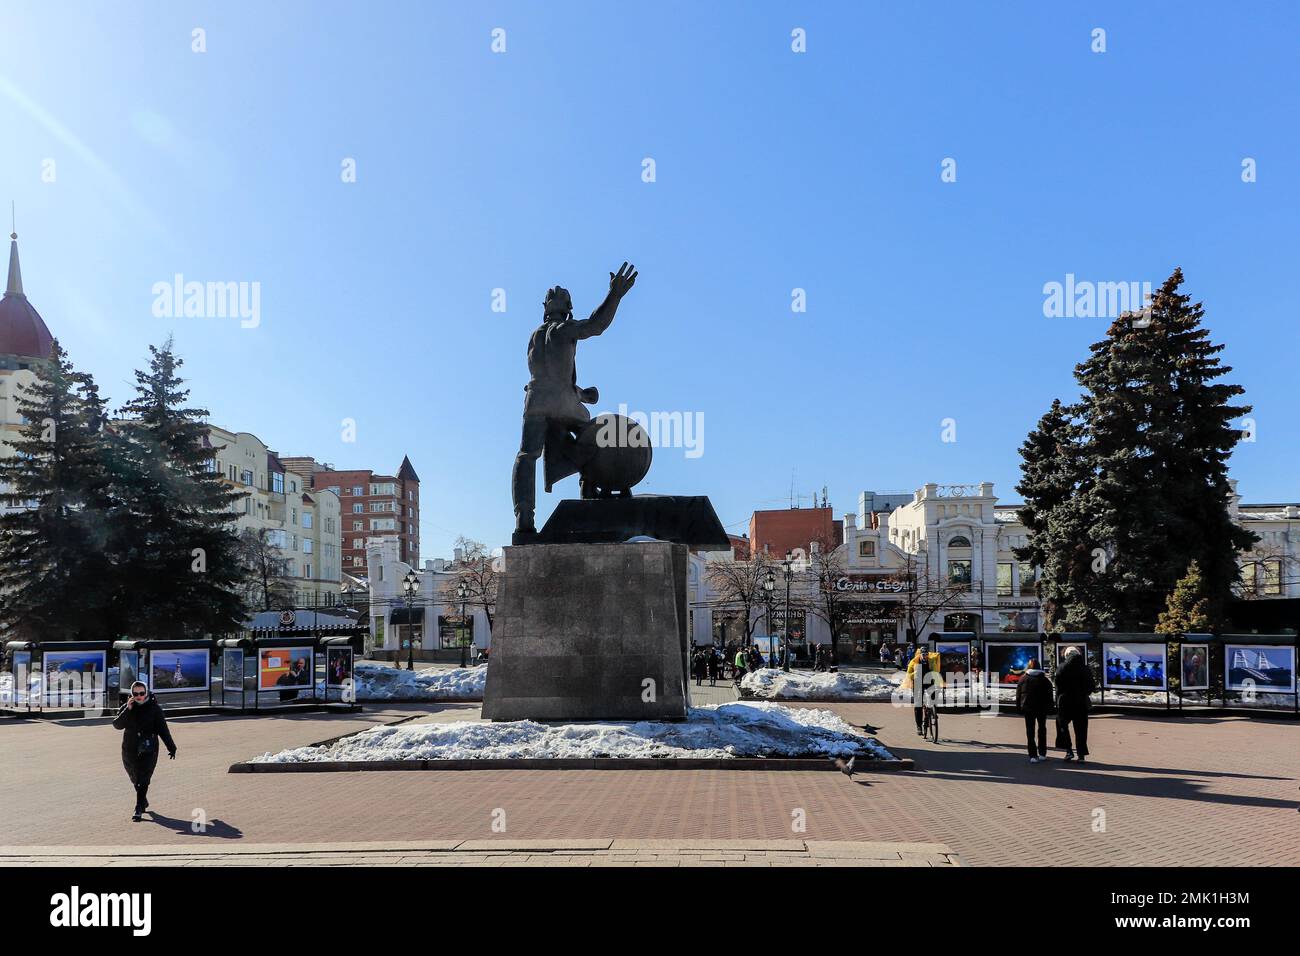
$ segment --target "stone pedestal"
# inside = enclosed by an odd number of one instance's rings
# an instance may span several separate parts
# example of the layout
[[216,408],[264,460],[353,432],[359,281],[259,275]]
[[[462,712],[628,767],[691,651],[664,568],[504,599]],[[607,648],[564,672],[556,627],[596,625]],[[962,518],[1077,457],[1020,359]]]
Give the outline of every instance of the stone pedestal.
[[492,720],[532,719],[546,721],[671,719],[684,717],[688,705],[687,546],[656,541],[612,544],[530,544],[505,548],[482,714]]

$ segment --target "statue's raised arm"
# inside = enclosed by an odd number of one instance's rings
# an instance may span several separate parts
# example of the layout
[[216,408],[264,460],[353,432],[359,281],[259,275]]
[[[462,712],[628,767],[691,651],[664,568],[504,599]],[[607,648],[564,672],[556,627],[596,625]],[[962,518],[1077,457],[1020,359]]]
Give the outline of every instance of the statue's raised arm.
[[637,277],[636,268],[625,261],[620,267],[617,273],[610,273],[609,290],[604,300],[593,312],[589,319],[576,321],[569,323],[569,330],[576,338],[581,339],[598,335],[607,329],[612,322],[620,301],[633,286]]

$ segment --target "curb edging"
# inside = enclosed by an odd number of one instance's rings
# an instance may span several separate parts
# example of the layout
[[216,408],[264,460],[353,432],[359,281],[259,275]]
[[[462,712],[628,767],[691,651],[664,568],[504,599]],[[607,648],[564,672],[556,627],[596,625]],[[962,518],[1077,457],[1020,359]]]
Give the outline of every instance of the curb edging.
[[[831,760],[814,758],[491,758],[487,759],[380,760],[372,761],[323,761],[292,763],[237,762],[228,768],[228,773],[314,773],[339,772],[515,770],[703,770],[840,772]],[[884,759],[874,758],[854,767],[856,773],[900,772],[914,770],[914,761],[909,758]]]

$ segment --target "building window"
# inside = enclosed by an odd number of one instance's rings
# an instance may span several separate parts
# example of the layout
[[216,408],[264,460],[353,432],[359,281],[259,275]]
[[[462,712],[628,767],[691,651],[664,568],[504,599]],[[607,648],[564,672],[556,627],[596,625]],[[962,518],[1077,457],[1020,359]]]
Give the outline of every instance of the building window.
[[310,579],[312,576],[312,565],[309,563],[304,563],[304,572],[303,577]]
[[302,518],[302,527],[308,529],[313,528],[313,515],[309,512],[304,512]]
[[363,504],[359,503],[353,503],[352,509],[354,514],[359,514],[364,513],[364,508]]
[[313,541],[309,538],[305,538],[303,541],[303,552],[307,554],[313,553]]
[[360,496],[364,494],[364,488],[361,486],[352,486],[351,492],[353,496]]
[[254,478],[252,470],[242,470],[240,474],[240,479],[241,483],[252,486]]
[[1014,592],[1013,585],[1013,564],[1009,562],[999,562],[997,566],[997,594],[1000,596],[1012,596]]
[[957,535],[950,539],[948,543],[948,548],[971,548],[971,543],[969,539],[964,536]]
[[284,494],[284,477],[283,473],[272,473],[272,491],[279,494]]
[[859,540],[859,545],[858,552],[860,557],[874,557],[876,554],[876,541],[869,539]]
[[1032,596],[1036,594],[1035,577],[1035,573],[1032,564],[1026,563],[1021,563],[1019,571],[1020,587],[1020,596]]
[[950,585],[960,588],[969,588],[971,583],[971,560],[949,560],[948,565],[948,576]]
[[364,521],[353,521],[353,531],[362,531],[364,528]]
[[1261,561],[1257,566],[1257,584],[1258,592],[1263,595],[1280,596],[1282,592],[1281,569],[1281,559]]
[[326,490],[338,495],[340,494],[341,490],[340,486],[329,486]]
[[291,524],[297,525],[298,521],[298,512],[297,508],[291,508]]

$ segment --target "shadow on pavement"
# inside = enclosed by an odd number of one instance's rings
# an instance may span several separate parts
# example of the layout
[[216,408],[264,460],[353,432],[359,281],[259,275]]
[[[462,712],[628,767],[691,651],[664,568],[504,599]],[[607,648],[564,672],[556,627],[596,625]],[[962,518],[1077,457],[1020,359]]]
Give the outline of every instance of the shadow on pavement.
[[202,831],[196,832],[192,829],[192,821],[168,817],[151,810],[147,811],[148,821],[168,828],[178,834],[196,837],[224,839],[240,839],[244,836],[241,830],[218,819],[211,820]]
[[[1157,767],[1114,764],[1090,756],[1086,763],[1068,763],[1055,754],[1045,764],[1029,765],[1024,746],[993,745],[998,748],[976,753],[935,749],[913,750],[897,746],[889,747],[899,757],[913,757],[917,765],[912,774],[956,781],[976,779],[981,781],[1064,789],[1072,791],[1189,800],[1228,805],[1285,808],[1296,808],[1300,803],[1294,799],[1257,797],[1216,793],[1207,790],[1203,779],[1223,778],[1274,781],[1292,781],[1290,777],[1246,774],[1212,771],[1187,771]],[[1139,778],[1123,774],[1143,774]]]

